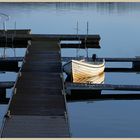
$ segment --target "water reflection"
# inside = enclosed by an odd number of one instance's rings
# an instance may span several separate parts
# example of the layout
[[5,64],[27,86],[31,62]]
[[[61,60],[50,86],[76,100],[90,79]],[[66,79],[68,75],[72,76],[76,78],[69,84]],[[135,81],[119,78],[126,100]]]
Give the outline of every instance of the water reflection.
[[96,76],[90,77],[88,77],[77,79],[78,80],[74,82],[76,83],[85,83],[98,84],[103,84],[105,79],[105,73],[104,72],[101,74]]
[[[112,57],[134,57],[135,55],[139,55],[140,49],[140,43],[139,39],[140,29],[139,27],[140,23],[140,19],[138,18],[140,15],[140,3],[37,3],[0,3],[0,12],[2,12],[10,15],[13,21],[9,21],[11,22],[7,24],[12,28],[14,27],[14,21],[17,21],[17,28],[31,28],[33,33],[58,33],[62,34],[75,33],[74,29],[77,20],[79,20],[80,26],[80,33],[85,33],[85,25],[86,21],[89,21],[89,29],[91,34],[99,33],[101,37],[101,50],[94,50],[89,49],[89,55],[96,53],[101,57],[105,56]],[[68,103],[68,107],[70,123],[73,137],[140,137],[140,118],[139,120],[140,112],[139,107],[140,101],[126,101],[105,101],[90,103]],[[140,75],[133,73],[132,74],[128,73],[106,73],[105,83],[116,84],[140,84]],[[62,55],[69,56],[75,55],[75,51],[71,50],[62,50]],[[1,75],[1,80],[11,80],[16,78],[16,75],[13,76],[9,75]],[[2,118],[6,108],[0,105],[0,118]],[[17,49],[17,54],[22,56],[24,50]],[[11,92],[9,91],[9,97]],[[131,14],[131,17],[128,15]]]
[[[86,2],[76,3],[71,2],[71,3],[60,2],[56,3],[47,3],[48,2],[44,3],[11,3],[0,3],[0,11],[4,12],[5,11],[11,11],[9,10],[15,11],[19,10],[19,12],[24,11],[28,11],[41,10],[45,8],[48,10],[49,9],[58,10],[62,11],[63,10],[96,10],[97,12],[108,13],[112,14],[113,13],[123,14],[126,13],[133,11],[139,11],[140,9],[140,3],[138,2],[133,2],[129,3],[125,2],[103,2],[93,3],[95,2],[90,3]],[[18,12],[17,14],[19,14]]]
[[84,102],[76,103],[70,103],[68,104],[69,112],[69,117],[71,125],[72,131],[72,136],[74,137],[78,137],[80,138],[85,137],[92,138],[90,137],[99,138],[126,138],[130,138],[128,137],[135,138],[139,138],[140,136],[140,128],[139,117],[140,111],[138,108],[140,101],[131,101],[133,100],[127,101],[123,101],[125,100],[119,101],[121,100],[117,101],[112,100],[114,101],[95,101],[91,103]]

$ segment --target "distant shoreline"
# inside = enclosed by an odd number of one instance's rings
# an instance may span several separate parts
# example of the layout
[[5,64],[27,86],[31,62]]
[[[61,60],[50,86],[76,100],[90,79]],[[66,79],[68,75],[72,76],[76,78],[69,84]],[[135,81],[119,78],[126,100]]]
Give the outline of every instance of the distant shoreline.
[[36,3],[45,2],[140,2],[140,0],[0,0],[0,2],[20,2],[18,3],[23,2],[38,2]]

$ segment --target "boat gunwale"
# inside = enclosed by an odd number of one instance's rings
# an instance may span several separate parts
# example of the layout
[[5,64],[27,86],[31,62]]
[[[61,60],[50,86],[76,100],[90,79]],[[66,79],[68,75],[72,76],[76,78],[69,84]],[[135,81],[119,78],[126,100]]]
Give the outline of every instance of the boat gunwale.
[[[105,61],[104,60],[102,64],[96,65],[96,64],[85,63],[81,61],[81,62],[77,61],[77,60],[71,60],[71,61],[69,61],[69,64],[70,62],[73,62],[77,64],[83,65],[83,66],[90,67],[90,68],[100,68],[105,66]],[[67,62],[66,64],[68,64]],[[81,62],[82,62],[82,63]]]
[[[98,65],[95,64],[85,63],[81,61],[80,62],[77,60],[71,60],[64,64],[63,67],[64,67],[70,63],[72,62],[86,66],[93,68],[98,68],[106,66],[105,65],[105,60],[103,58],[103,63]],[[91,64],[92,66],[90,66]],[[83,63],[80,63],[81,62]],[[95,66],[95,65],[96,65],[97,66]],[[94,65],[94,66],[93,66],[93,65]]]

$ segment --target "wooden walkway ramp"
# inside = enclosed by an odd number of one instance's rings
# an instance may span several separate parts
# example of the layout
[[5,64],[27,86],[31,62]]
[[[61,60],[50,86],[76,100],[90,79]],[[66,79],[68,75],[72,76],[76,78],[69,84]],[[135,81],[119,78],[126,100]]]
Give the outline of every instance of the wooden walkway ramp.
[[39,39],[32,40],[31,45],[27,49],[26,56],[25,54],[24,62],[19,73],[19,75],[15,85],[13,97],[10,102],[9,111],[10,109],[10,117],[5,119],[1,138],[2,137],[59,137],[70,137],[69,127],[67,117],[67,112],[66,108],[65,97],[63,93],[63,80],[61,64],[61,57],[59,45],[57,40],[50,39],[48,41],[44,39],[39,38]]

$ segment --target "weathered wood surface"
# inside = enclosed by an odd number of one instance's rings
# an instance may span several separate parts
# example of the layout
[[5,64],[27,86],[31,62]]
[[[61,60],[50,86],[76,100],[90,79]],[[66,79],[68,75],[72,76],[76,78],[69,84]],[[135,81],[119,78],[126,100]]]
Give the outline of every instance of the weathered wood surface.
[[135,91],[140,91],[140,85],[119,85],[105,84],[94,84],[86,83],[88,84],[78,83],[66,83],[65,85],[67,90],[79,90],[77,89],[84,90],[125,90],[132,91],[130,90]]
[[11,118],[6,120],[3,136],[5,136],[8,138],[17,138],[15,137],[22,138],[38,138],[51,137],[55,138],[62,137],[69,137],[68,132],[67,123],[66,125],[65,118],[62,116],[54,116],[56,117],[50,116],[38,116],[16,115],[12,115]]
[[1,63],[4,62],[14,62],[17,61],[15,62],[23,61],[23,57],[0,57],[0,61]]
[[17,30],[13,29],[7,29],[9,30],[4,31],[6,30],[0,30],[0,34],[1,36],[6,34],[4,33],[9,34],[30,34],[31,33],[31,29],[15,29]]
[[[100,38],[100,36],[98,35],[78,35],[78,36],[74,34],[69,35],[67,34],[58,34],[60,35],[54,34],[43,34],[45,35],[39,34],[26,34],[22,33],[20,34],[16,33],[13,35],[10,33],[9,35],[8,32],[6,36],[2,34],[0,37],[0,40],[1,44],[5,44],[6,42],[6,40],[9,45],[12,43],[15,44],[11,47],[20,48],[26,48],[26,42],[29,40],[39,41],[40,40],[49,40],[47,41],[53,40],[57,40],[60,45],[61,41],[81,41],[80,46],[80,49],[81,48],[85,48],[85,44],[86,44],[87,49],[88,48],[100,48],[99,44]],[[75,44],[70,44],[72,43],[66,44],[68,43],[62,43],[61,48],[78,48],[79,46],[79,45]],[[18,45],[22,43],[25,45]],[[3,45],[0,45],[0,47],[3,47]],[[85,42],[85,38],[86,38],[86,42]]]
[[66,115],[67,113],[65,100],[65,96],[63,94],[63,84],[62,73],[61,62],[60,49],[56,41],[51,41],[41,40],[43,41],[34,40],[28,48],[22,67],[19,73],[19,76],[16,82],[14,92],[9,108],[11,114],[11,118],[6,118],[6,119],[2,134],[2,137],[70,137],[69,128]]

